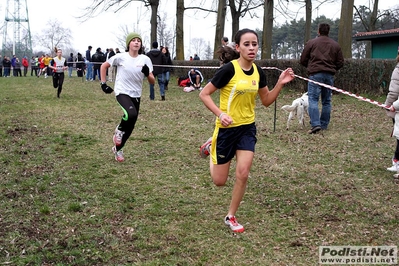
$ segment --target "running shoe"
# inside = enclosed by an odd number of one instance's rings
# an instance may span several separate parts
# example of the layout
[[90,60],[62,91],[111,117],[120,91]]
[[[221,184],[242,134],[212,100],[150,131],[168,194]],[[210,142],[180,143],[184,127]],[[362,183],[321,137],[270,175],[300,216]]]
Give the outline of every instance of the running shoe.
[[116,146],[113,146],[112,148],[112,152],[113,152],[115,156],[115,160],[119,162],[123,162],[124,161],[124,157],[123,152],[122,150],[117,151]]
[[399,161],[396,160],[396,162],[393,158],[392,162],[392,166],[386,169],[389,171],[395,172],[399,172]]
[[239,233],[244,232],[244,227],[240,224],[237,221],[235,217],[236,216],[226,216],[225,219],[225,224],[230,227],[230,229],[234,232]]
[[212,141],[212,137],[210,137],[205,143],[201,145],[200,150],[200,154],[201,158],[205,158],[210,155],[210,148]]
[[117,126],[115,130],[113,138],[113,143],[114,141],[115,146],[119,146],[121,145],[123,136],[125,132],[119,130],[118,127],[120,126]]

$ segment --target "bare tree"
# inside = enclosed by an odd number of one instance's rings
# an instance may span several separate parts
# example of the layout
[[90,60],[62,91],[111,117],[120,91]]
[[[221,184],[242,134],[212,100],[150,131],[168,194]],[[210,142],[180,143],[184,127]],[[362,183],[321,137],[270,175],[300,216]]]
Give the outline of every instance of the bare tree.
[[312,1],[310,0],[305,0],[305,30],[304,43],[305,45],[307,41],[310,40],[311,33],[312,15]]
[[[201,2],[197,3],[197,6],[193,6],[185,7],[184,2],[184,0],[176,0],[176,59],[179,60],[184,60],[185,56],[184,55],[184,21],[184,11],[189,9],[193,10],[204,11],[208,14],[212,12],[216,12],[215,10],[211,8],[207,8],[203,7],[204,3]],[[221,38],[220,36],[219,43]],[[221,36],[223,33],[222,31]]]
[[[149,7],[151,11],[151,15],[150,22],[151,25],[150,40],[151,43],[157,40],[159,36],[157,36],[158,30],[158,14],[159,0],[92,0],[92,3],[85,8],[85,13],[79,18],[86,20],[97,15],[102,12],[112,11],[116,13],[127,6],[134,1],[143,3],[145,7]],[[184,4],[184,0],[176,0],[176,40],[175,38],[176,46],[176,59],[180,60],[184,60],[184,32],[183,28],[184,26],[183,22],[184,12],[187,9],[195,9],[203,11],[212,12],[216,12],[215,10],[204,8],[202,2],[198,3],[197,6],[189,7],[185,8]]]
[[184,60],[184,22],[183,24],[184,18],[184,8],[185,10],[184,4],[184,0],[176,0],[176,51],[176,59],[179,60]]
[[[121,25],[118,27],[119,31],[114,33],[115,38],[117,41],[118,48],[123,47],[122,50],[125,50],[126,48],[126,36],[131,32],[135,32],[141,35],[142,39],[143,37],[143,35],[141,31],[134,26],[133,27],[130,25]],[[144,43],[144,40],[143,41]]]
[[150,32],[151,39],[151,43],[157,40],[157,24],[158,22],[157,17],[159,4],[159,0],[148,0],[148,3],[145,5],[151,7],[151,17],[150,21],[151,27],[151,34]]
[[354,0],[348,0],[346,1],[342,1],[341,8],[341,15],[339,23],[338,42],[340,44],[344,58],[351,58],[352,56],[352,34],[353,16]]
[[[372,9],[369,7],[362,6],[362,8],[357,8],[359,7],[354,6],[354,8],[356,12],[356,16],[358,16],[367,32],[374,31],[375,31],[377,23],[380,18],[385,16],[389,16],[389,11],[387,11],[379,12],[378,7],[379,0],[374,0]],[[371,57],[371,43],[367,42],[366,55],[367,59]],[[361,10],[366,11],[370,11],[368,12],[361,12]]]
[[157,40],[157,16],[159,4],[159,0],[92,0],[92,4],[84,8],[85,13],[79,18],[86,20],[97,15],[102,12],[112,11],[116,13],[117,12],[126,7],[131,3],[135,1],[143,3],[145,7],[150,7],[151,11],[151,16],[150,21],[151,27],[150,38],[151,43]]
[[209,42],[208,43],[208,44],[205,49],[204,54],[204,59],[209,60],[213,59],[213,54],[212,49]]
[[221,40],[224,36],[225,23],[226,15],[226,11],[227,5],[226,0],[219,0],[218,3],[218,8],[216,26],[215,32],[214,47],[214,54],[213,58],[217,60],[217,56],[216,54],[217,50],[220,46],[221,42]]
[[258,8],[259,7],[264,5],[264,0],[255,1],[235,0],[231,0],[230,2],[229,0],[229,5],[232,18],[232,33],[235,34],[239,29],[239,21],[240,17],[245,17],[248,13],[252,18],[254,15],[253,10]]
[[[167,19],[167,15],[164,11],[158,18],[158,27],[157,31],[158,41],[161,46],[165,46],[169,48],[171,50],[173,50],[173,42],[175,35],[173,31],[172,32],[172,27],[168,27]],[[171,56],[173,56],[172,53]]]
[[194,52],[195,53],[201,58],[203,58],[204,54],[206,50],[206,46],[204,46],[204,44],[206,41],[202,38],[194,38],[190,40],[190,45]]
[[43,29],[41,34],[37,36],[36,41],[40,46],[42,46],[52,52],[54,51],[54,47],[58,47],[64,49],[68,49],[71,47],[71,43],[73,38],[71,32],[70,28],[64,28],[57,20],[53,19],[46,23],[47,27]]
[[[279,8],[277,9],[283,16],[291,19],[295,18],[295,20],[300,13],[303,7],[304,9],[305,7],[305,28],[304,43],[305,43],[311,38],[312,12],[315,9],[318,10],[322,5],[329,3],[333,3],[337,1],[338,0],[292,0],[291,2],[297,3],[300,7],[295,9],[295,11],[293,11],[289,10],[288,5],[289,1],[283,0],[279,0],[278,5]],[[314,7],[313,9],[313,3],[315,4],[315,8]],[[302,7],[301,3],[303,3]]]
[[274,0],[265,0],[264,9],[263,29],[262,40],[261,58],[264,59],[271,59],[272,41],[273,22]]

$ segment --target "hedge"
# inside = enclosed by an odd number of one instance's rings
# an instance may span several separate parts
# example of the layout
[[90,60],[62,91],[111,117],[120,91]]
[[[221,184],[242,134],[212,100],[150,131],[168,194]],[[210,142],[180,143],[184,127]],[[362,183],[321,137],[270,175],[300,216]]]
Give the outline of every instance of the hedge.
[[[392,72],[396,64],[396,60],[392,59],[387,60],[373,59],[346,59],[343,68],[338,71],[335,77],[335,82],[334,86],[341,89],[352,93],[374,95],[378,96],[387,94],[390,80]],[[188,61],[176,60],[172,62],[177,67],[173,68],[172,76],[179,77],[186,76],[190,68],[194,67],[198,67],[204,77],[205,82],[211,79],[217,69],[213,68],[205,68],[210,66],[215,67],[219,66],[219,60],[208,60]],[[256,60],[255,63],[262,67],[275,67],[279,69],[284,69],[288,67],[292,67],[296,75],[307,78],[308,77],[306,69],[299,64],[299,60],[271,59],[273,60]],[[265,69],[269,88],[272,88],[276,82],[281,72],[273,69]],[[307,82],[298,78],[291,82],[290,87],[303,91],[307,91]]]

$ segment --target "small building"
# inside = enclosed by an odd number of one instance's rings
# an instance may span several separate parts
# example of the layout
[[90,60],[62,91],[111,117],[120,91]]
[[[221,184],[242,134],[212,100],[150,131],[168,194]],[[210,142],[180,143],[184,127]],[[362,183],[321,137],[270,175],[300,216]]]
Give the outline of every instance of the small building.
[[399,50],[399,28],[395,28],[397,29],[384,30],[368,32],[360,32],[354,35],[353,39],[357,41],[371,41],[371,58],[376,59],[394,59],[397,57]]

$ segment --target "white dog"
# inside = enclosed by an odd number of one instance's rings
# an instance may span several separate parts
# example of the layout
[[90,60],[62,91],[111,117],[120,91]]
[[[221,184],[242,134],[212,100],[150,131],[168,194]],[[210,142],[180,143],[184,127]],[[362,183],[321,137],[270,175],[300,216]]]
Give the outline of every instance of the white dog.
[[304,123],[304,117],[305,113],[308,114],[308,94],[306,93],[301,96],[301,97],[294,100],[291,105],[286,105],[282,106],[282,109],[288,112],[289,112],[289,114],[287,122],[287,131],[289,128],[289,124],[291,119],[296,115],[301,126],[303,129]]

